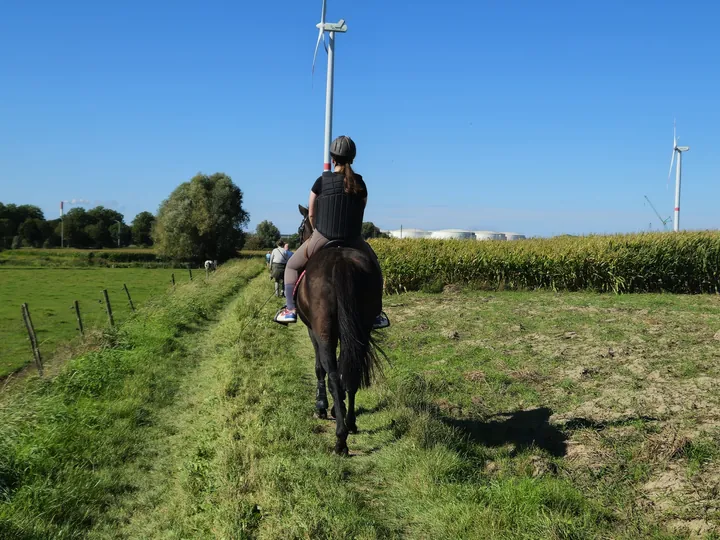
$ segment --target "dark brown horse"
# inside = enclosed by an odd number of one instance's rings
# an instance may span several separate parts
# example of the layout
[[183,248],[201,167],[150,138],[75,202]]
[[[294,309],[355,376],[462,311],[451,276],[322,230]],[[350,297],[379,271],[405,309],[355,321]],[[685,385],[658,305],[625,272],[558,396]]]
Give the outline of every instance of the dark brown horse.
[[[317,413],[320,418],[327,418],[328,403],[325,379],[326,374],[333,401],[333,409],[336,420],[336,436],[335,453],[348,454],[347,439],[348,433],[356,433],[355,396],[358,389],[370,385],[373,371],[379,367],[379,361],[371,335],[374,319],[381,309],[382,297],[382,277],[373,263],[365,253],[348,245],[330,245],[312,255],[305,268],[305,276],[300,282],[297,292],[297,311],[301,319],[306,325],[315,350],[317,385],[316,403]],[[303,219],[299,232],[302,242],[306,241],[313,233],[306,208],[299,206]],[[348,396],[347,410],[345,403],[345,392]],[[338,342],[340,346],[339,359],[337,353]]]

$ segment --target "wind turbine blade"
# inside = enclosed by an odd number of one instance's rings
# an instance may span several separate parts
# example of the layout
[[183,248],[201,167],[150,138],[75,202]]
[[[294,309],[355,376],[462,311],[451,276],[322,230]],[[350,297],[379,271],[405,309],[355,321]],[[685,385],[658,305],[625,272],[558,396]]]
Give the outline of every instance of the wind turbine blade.
[[673,149],[669,171],[668,176],[666,188],[669,189],[670,179],[672,174],[672,170],[674,162],[675,153],[675,149]]
[[324,40],[324,28],[326,12],[326,0],[323,0],[322,4],[321,19],[320,23],[318,26],[319,29],[318,40],[317,40],[314,54],[312,68],[312,73],[314,76],[314,71],[316,60],[317,53],[319,48],[320,43],[322,40],[327,53],[327,46]]
[[316,62],[316,58],[320,43],[322,41],[324,42],[323,38],[324,36],[324,31],[322,27],[319,31],[318,40],[317,40],[314,54],[313,58],[312,69],[312,74],[314,75],[315,64]]
[[674,118],[673,125],[673,146],[672,150],[671,161],[667,180],[666,189],[669,189],[671,174],[672,176],[672,171],[677,144],[676,125],[676,121]]

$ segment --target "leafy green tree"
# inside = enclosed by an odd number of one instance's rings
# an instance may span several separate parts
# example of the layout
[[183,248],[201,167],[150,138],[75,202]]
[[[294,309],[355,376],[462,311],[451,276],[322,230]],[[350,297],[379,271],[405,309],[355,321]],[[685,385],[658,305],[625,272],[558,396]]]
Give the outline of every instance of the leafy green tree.
[[152,235],[158,254],[176,260],[192,260],[215,259],[222,261],[235,256],[237,249],[242,247],[245,238],[241,228],[249,221],[249,215],[242,207],[243,193],[225,173],[216,173],[210,176],[199,174],[176,188],[169,197],[161,204]]
[[257,235],[253,233],[249,233],[245,235],[245,241],[243,249],[251,251],[255,251],[264,249],[261,243],[261,239]]
[[361,232],[361,234],[364,239],[377,238],[388,238],[389,236],[388,234],[381,232],[381,230],[371,222],[363,222]]
[[[14,236],[20,236],[19,229],[22,224],[29,219],[33,219],[44,220],[43,212],[37,206],[29,205],[4,204],[0,203],[0,232],[2,235],[2,244],[10,248],[14,243]],[[22,244],[22,237],[20,241]]]
[[301,239],[299,235],[300,234],[295,233],[295,234],[290,235],[287,240],[287,244],[288,243],[291,250],[294,250],[298,248],[301,244]]
[[[86,230],[87,227],[93,224],[93,219],[83,207],[76,207],[67,212],[64,217],[64,227],[65,245],[70,247],[81,248],[91,247],[93,241]],[[56,233],[60,235],[60,224],[56,228]]]
[[117,240],[118,222],[120,222],[121,235],[123,228],[127,229],[124,223],[124,216],[117,211],[99,206],[86,212],[92,224],[85,229],[95,247],[117,247]]
[[131,228],[132,242],[136,245],[151,246],[153,242],[151,234],[153,225],[155,221],[155,217],[151,212],[144,211],[136,215],[132,223]]
[[44,233],[43,235],[45,220],[34,218],[27,218],[18,228],[18,235],[21,239],[22,245],[28,247],[40,247],[44,240]]
[[60,235],[55,232],[60,223],[60,218],[53,220],[47,220],[43,222],[42,230],[43,242],[42,247],[47,248],[52,248],[60,246]]
[[267,249],[274,248],[279,240],[281,235],[279,229],[270,221],[264,220],[257,225],[255,234],[258,239],[259,249]]
[[7,218],[0,218],[0,249],[6,249],[11,247],[12,237],[11,227],[10,222]]
[[132,233],[131,228],[123,223],[121,223],[121,227],[119,229],[117,223],[116,223],[108,228],[108,232],[111,238],[112,244],[114,247],[118,247],[118,233],[120,237],[119,247],[127,246],[131,243],[132,239]]

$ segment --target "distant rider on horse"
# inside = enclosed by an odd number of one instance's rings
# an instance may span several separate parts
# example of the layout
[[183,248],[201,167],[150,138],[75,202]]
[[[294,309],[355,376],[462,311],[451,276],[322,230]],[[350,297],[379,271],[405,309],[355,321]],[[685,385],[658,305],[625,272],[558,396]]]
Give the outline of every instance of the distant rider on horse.
[[[293,296],[293,290],[299,275],[305,267],[309,258],[332,240],[341,240],[345,245],[365,252],[381,274],[380,266],[376,255],[367,242],[361,237],[361,230],[368,194],[366,185],[361,175],[354,172],[351,166],[356,156],[356,145],[348,136],[340,136],[331,143],[330,153],[334,167],[334,172],[326,171],[316,181],[311,190],[308,207],[310,223],[314,230],[310,238],[302,244],[289,260],[285,269],[284,280],[287,305],[275,315],[275,322],[285,324],[297,322],[296,309]],[[376,318],[373,328],[384,328],[390,325],[387,317],[381,312]]]

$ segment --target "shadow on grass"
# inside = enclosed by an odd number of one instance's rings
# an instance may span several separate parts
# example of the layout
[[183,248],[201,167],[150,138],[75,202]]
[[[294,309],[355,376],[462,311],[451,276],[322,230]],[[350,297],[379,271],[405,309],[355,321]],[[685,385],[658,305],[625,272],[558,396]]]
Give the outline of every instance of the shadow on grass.
[[357,416],[368,414],[373,414],[387,408],[388,404],[384,401],[381,402],[370,408],[362,406],[357,406],[355,410]]
[[514,444],[513,455],[532,447],[541,449],[556,457],[565,456],[567,451],[567,435],[562,431],[548,422],[553,412],[548,408],[538,408],[531,410],[526,410],[495,414],[489,418],[505,417],[503,419],[484,421],[469,419],[459,419],[443,418],[444,422],[452,426],[468,436],[471,442],[491,447],[496,447]]
[[607,421],[596,421],[580,417],[568,420],[563,426],[566,429],[572,431],[582,429],[590,429],[598,431],[611,427],[617,427],[629,425],[638,422],[651,422],[658,421],[658,418],[646,416],[633,416],[631,417]]
[[584,418],[574,418],[561,425],[555,426],[550,424],[549,420],[552,414],[552,409],[544,407],[531,410],[524,410],[492,415],[490,418],[503,418],[496,420],[484,420],[443,418],[444,422],[454,427],[469,437],[471,442],[491,447],[498,447],[513,443],[514,449],[511,454],[515,455],[531,447],[544,450],[555,457],[564,457],[567,451],[568,432],[584,429],[590,429],[598,431],[611,427],[627,425],[636,422],[650,422],[658,420],[652,417],[642,416],[604,422],[591,420]]

